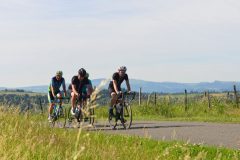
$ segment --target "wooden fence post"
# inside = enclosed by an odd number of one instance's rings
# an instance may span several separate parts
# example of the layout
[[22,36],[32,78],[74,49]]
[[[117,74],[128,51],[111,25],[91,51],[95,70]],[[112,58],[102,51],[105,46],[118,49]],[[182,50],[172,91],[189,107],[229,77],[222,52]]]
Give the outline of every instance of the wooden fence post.
[[154,96],[154,103],[156,107],[157,104],[157,93],[155,91]]
[[43,108],[41,98],[39,98],[40,108],[43,115]]
[[140,86],[139,93],[139,106],[141,106],[142,96],[142,88]]
[[207,93],[208,103],[208,107],[210,110],[211,106],[211,100],[209,91]]
[[236,101],[236,105],[238,109],[239,106],[239,103],[237,89],[235,84],[234,87],[234,93]]
[[187,90],[185,88],[185,111],[187,111],[188,107],[188,99]]

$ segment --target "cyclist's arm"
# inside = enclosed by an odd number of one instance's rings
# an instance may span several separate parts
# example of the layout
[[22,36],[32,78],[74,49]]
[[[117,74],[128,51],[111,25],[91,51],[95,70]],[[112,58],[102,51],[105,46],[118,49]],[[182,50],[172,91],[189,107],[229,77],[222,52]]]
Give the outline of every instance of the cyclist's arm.
[[54,95],[55,91],[54,93],[54,88],[51,84],[51,90],[53,97],[56,97],[55,93]]
[[126,83],[128,92],[132,91],[131,90],[130,84],[128,79],[127,81],[126,79]]
[[75,88],[75,85],[72,84],[72,90],[74,94],[78,96],[79,95]]
[[113,80],[113,84],[115,92],[118,93],[119,91],[118,92],[117,81],[115,80]]
[[51,85],[50,83],[51,90],[53,97],[56,97],[54,87],[53,88],[54,84],[54,80],[52,78]]
[[63,86],[64,95],[66,98],[67,94],[65,81],[64,79],[63,83],[62,87]]

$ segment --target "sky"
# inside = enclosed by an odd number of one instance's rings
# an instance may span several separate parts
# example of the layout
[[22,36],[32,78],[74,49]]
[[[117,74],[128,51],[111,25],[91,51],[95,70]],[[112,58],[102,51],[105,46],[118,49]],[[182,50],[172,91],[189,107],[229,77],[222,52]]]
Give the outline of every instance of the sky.
[[240,0],[234,0],[120,0],[20,0],[0,0],[0,87],[17,87],[49,84],[50,80],[57,70],[63,70],[66,81],[70,82],[72,76],[76,74],[79,68],[84,67],[90,74],[90,79],[105,78],[111,78],[112,74],[117,71],[118,66],[127,65],[129,78],[160,82],[209,82],[217,80],[226,81],[240,81]]

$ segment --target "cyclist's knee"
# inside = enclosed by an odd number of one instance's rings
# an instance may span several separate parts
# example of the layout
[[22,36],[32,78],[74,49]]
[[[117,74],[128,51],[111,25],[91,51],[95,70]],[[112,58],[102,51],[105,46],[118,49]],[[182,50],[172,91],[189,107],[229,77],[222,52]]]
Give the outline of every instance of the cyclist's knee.
[[55,103],[50,103],[50,108],[53,108],[54,104]]
[[112,92],[111,95],[111,97],[117,97],[117,94],[114,92]]
[[111,94],[112,100],[116,100],[117,98],[117,94],[114,92]]
[[75,99],[76,101],[77,95],[75,95],[72,91],[71,95],[71,99],[74,101]]

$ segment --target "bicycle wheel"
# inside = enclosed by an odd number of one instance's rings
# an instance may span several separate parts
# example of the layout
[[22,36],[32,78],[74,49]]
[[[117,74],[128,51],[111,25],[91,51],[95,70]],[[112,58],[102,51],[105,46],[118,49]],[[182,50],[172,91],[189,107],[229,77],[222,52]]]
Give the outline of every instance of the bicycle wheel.
[[131,127],[132,123],[132,109],[130,105],[128,104],[124,104],[122,112],[122,116],[121,116],[123,119],[121,121],[123,125],[123,126],[125,129],[129,129]]
[[50,123],[50,127],[52,127],[52,129],[55,125],[55,123],[58,117],[57,115],[56,106],[54,105],[53,109],[53,113],[51,115],[51,121],[48,123]]
[[72,115],[71,110],[73,108],[69,107],[67,113],[67,119],[68,127],[70,128],[74,127],[72,128],[78,128],[79,127],[79,123],[80,123],[78,119],[78,110],[77,112],[75,107],[75,115]]
[[117,118],[116,117],[117,113],[116,106],[114,106],[113,109],[113,116],[110,116],[110,114],[108,115],[108,119],[110,127],[113,129],[115,129],[117,125]]
[[55,113],[53,113],[53,115],[51,117],[50,127],[52,127],[52,129],[55,125],[56,119],[57,119],[55,115]]
[[66,124],[67,116],[67,112],[65,107],[59,107],[58,111],[57,112],[57,118],[55,122],[55,126],[59,127],[60,128],[65,128]]
[[69,107],[67,113],[67,117],[68,127],[70,127],[74,118],[71,113],[71,107]]

